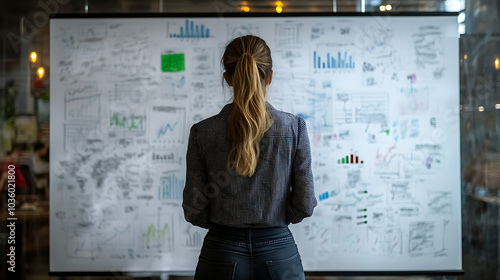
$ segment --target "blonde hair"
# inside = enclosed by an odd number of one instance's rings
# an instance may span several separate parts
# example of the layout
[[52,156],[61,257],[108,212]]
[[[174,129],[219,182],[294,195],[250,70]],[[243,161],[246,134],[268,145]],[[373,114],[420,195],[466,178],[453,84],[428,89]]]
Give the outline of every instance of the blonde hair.
[[272,68],[272,62],[270,50],[265,41],[258,37],[250,35],[247,35],[233,39],[226,47],[222,60],[225,71],[226,80],[233,86],[233,107],[228,120],[229,128],[232,139],[232,146],[229,154],[228,163],[228,168],[235,170],[239,174],[245,176],[252,176],[255,171],[259,155],[259,143],[264,133],[269,129],[272,124],[272,119],[266,108],[266,83]]

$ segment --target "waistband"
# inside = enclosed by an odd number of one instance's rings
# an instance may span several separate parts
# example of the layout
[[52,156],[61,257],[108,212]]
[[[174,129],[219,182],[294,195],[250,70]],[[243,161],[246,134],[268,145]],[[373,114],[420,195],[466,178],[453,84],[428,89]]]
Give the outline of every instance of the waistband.
[[251,244],[254,246],[262,246],[279,243],[294,241],[293,237],[288,227],[257,228],[238,228],[215,224],[212,224],[206,236],[207,239],[209,239],[221,242],[244,246]]

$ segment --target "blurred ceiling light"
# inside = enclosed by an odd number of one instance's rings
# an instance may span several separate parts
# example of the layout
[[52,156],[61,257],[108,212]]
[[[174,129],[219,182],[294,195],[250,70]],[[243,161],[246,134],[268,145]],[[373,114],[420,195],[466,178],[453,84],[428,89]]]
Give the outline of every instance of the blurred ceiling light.
[[479,106],[478,109],[479,112],[483,112],[485,110],[484,106]]
[[500,109],[500,104],[495,104],[495,109]]
[[499,58],[496,58],[494,64],[495,62],[495,69],[497,69],[497,71],[500,67],[500,62]]
[[31,52],[30,57],[31,62],[34,63],[37,61],[37,53],[35,52]]
[[250,8],[247,6],[242,6],[241,9],[241,11],[248,12],[250,11]]
[[276,11],[277,13],[281,13],[283,10],[283,3],[280,1],[276,1],[278,2],[275,2],[276,7]]
[[466,60],[467,60],[468,57],[466,53],[464,56],[465,61]]
[[41,79],[45,74],[45,69],[43,67],[39,67],[36,72],[38,77]]
[[458,22],[461,23],[465,21],[465,14],[466,13],[462,12],[458,15]]
[[387,11],[391,11],[392,9],[392,5],[389,4],[385,6],[385,7]]
[[446,0],[445,2],[444,0],[445,11],[450,12],[457,12],[464,9],[465,7],[465,1],[461,0]]
[[464,23],[460,23],[459,26],[459,33],[461,34],[465,34],[466,32],[466,27]]
[[386,11],[386,6],[382,5],[379,7],[380,11]]

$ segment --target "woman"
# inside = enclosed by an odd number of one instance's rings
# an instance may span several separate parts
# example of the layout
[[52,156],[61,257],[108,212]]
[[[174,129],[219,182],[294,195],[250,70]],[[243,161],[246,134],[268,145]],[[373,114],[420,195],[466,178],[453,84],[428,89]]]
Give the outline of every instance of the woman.
[[195,279],[305,279],[302,264],[294,239],[287,226],[312,215],[316,203],[311,169],[310,146],[305,122],[297,116],[276,110],[266,100],[266,88],[272,81],[272,60],[269,48],[263,40],[255,36],[247,35],[233,40],[227,45],[222,59],[225,80],[233,89],[233,103],[226,105],[219,114],[193,125],[190,132],[187,155],[187,172],[183,200],[184,218],[194,225],[209,229],[203,245],[196,270]]

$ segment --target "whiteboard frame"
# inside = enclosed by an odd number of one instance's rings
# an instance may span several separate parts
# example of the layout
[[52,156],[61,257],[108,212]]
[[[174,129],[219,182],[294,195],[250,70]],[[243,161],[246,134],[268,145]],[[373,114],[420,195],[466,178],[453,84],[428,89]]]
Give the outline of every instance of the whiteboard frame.
[[[276,18],[313,17],[417,17],[458,17],[459,12],[368,12],[364,13],[354,12],[349,12],[339,13],[335,12],[303,13],[286,13],[282,14],[270,13],[238,13],[230,12],[228,13],[93,13],[89,14],[81,13],[69,13],[51,14],[49,19],[81,19],[104,18],[122,18],[126,19],[133,18],[223,18],[235,18],[272,17]],[[465,269],[458,270],[400,271],[343,271],[339,270],[335,271],[305,271],[305,276],[418,276],[426,276],[449,275],[453,276],[464,275]],[[124,276],[145,277],[162,275],[163,274],[181,276],[186,276],[193,275],[194,271],[191,273],[184,271],[174,271],[170,270],[162,272],[158,271],[137,271],[129,272],[125,271],[95,272],[70,271],[60,272],[56,272],[50,271],[50,266],[48,276]],[[460,222],[460,228],[462,228],[462,216]],[[461,138],[458,143],[461,144]],[[50,246],[49,248],[49,257],[50,255]],[[462,260],[462,267],[463,269],[463,258]],[[460,176],[460,183],[462,179]],[[462,195],[460,189],[460,196]]]

